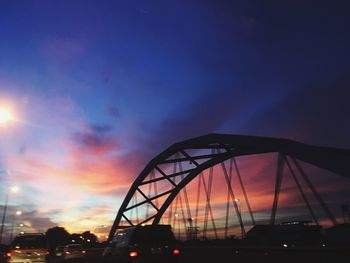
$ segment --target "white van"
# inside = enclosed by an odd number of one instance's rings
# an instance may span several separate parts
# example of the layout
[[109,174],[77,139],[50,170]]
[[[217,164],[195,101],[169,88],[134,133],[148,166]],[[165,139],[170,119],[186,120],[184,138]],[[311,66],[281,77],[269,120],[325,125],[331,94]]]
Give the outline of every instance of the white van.
[[47,263],[49,254],[48,243],[45,234],[22,234],[24,235],[17,236],[12,243],[11,248],[9,255],[9,262],[12,263],[26,262],[27,263]]

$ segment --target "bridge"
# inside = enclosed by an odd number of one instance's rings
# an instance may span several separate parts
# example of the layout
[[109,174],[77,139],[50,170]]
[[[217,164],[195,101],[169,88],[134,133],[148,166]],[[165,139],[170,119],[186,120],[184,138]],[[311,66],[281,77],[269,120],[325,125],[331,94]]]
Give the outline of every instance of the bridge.
[[[135,180],[127,194],[117,214],[109,234],[109,241],[115,234],[118,229],[137,225],[167,223],[172,225],[174,231],[179,239],[216,238],[227,238],[233,234],[245,237],[248,228],[259,224],[256,216],[259,212],[259,207],[252,206],[258,202],[251,198],[245,183],[246,178],[244,172],[249,167],[257,166],[257,160],[268,160],[269,169],[264,171],[269,174],[273,173],[271,204],[268,224],[274,226],[277,222],[276,215],[278,210],[283,180],[288,175],[294,185],[293,192],[298,192],[309,214],[309,218],[314,224],[319,225],[318,210],[314,206],[320,207],[328,220],[332,225],[336,225],[339,219],[334,215],[312,180],[315,176],[314,168],[329,172],[333,176],[350,177],[350,150],[309,145],[291,140],[277,138],[220,134],[209,134],[173,144],[150,161]],[[259,176],[255,176],[256,180],[261,182],[268,181],[266,174],[260,172]],[[214,183],[219,184],[214,192]],[[247,161],[253,157],[251,164]],[[260,197],[255,195],[255,199]]]
[[[318,180],[327,175],[331,182],[336,176],[346,181],[350,176],[350,151],[346,149],[316,146],[306,144],[286,139],[263,137],[220,134],[209,134],[173,144],[151,160],[141,172],[131,186],[118,212],[111,228],[107,241],[111,241],[119,230],[134,226],[170,224],[180,244],[179,263],[224,261],[244,262],[306,262],[315,261],[319,262],[346,261],[350,256],[350,217],[348,209],[344,209],[343,219],[336,214],[324,190],[318,191]],[[103,247],[88,246],[86,250],[84,262],[89,263],[101,262]],[[348,237],[345,243],[337,243],[337,239],[332,240],[339,230]],[[328,236],[322,234],[322,225],[335,226]],[[51,255],[50,263],[61,262],[59,258]],[[302,204],[304,211],[302,220],[297,214]]]

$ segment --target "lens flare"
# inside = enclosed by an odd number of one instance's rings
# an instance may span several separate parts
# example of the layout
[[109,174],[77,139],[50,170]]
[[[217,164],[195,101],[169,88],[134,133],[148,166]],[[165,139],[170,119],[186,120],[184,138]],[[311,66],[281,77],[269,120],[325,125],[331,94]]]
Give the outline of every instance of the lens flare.
[[0,107],[0,124],[8,123],[9,122],[13,120],[14,118],[12,111],[8,108],[2,107]]

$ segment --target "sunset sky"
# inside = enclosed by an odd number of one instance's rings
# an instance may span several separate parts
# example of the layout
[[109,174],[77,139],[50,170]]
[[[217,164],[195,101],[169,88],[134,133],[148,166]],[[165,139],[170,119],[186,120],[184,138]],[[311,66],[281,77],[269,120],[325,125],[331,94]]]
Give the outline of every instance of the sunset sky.
[[[93,230],[101,226],[111,224],[130,185],[149,160],[171,144],[181,140],[213,132],[220,133],[256,135],[288,138],[311,144],[350,148],[349,96],[350,72],[350,18],[347,6],[339,1],[288,0],[284,1],[235,1],[229,0],[207,1],[84,1],[14,1],[0,2],[0,106],[13,109],[15,120],[0,126],[0,186],[1,214],[7,188],[17,184],[21,191],[15,195],[10,194],[7,225],[16,209],[24,211],[20,219],[34,230],[44,231],[49,227],[60,225],[71,231]],[[342,194],[347,181],[319,180],[321,193],[333,192],[334,208],[347,201]],[[260,189],[254,183],[252,172],[245,176],[256,204],[270,204]],[[263,178],[264,165],[260,160],[255,171]],[[265,182],[273,188],[273,180]]]

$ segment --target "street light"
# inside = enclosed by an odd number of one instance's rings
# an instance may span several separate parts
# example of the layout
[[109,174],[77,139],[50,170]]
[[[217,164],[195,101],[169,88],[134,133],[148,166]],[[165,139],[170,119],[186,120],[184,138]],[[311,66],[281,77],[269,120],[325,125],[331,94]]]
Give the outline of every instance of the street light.
[[236,198],[234,200],[238,207],[239,213],[240,214],[241,214],[241,210],[240,199]]
[[[22,215],[22,211],[18,210],[18,212],[17,210],[13,216],[12,223],[12,227],[11,231],[10,242],[13,238],[14,232],[15,232],[15,228],[16,216],[18,216]],[[20,226],[23,226],[23,224],[20,224]]]
[[17,186],[13,186],[10,188],[10,192],[13,193],[18,193],[19,191],[19,187]]
[[6,194],[4,209],[2,220],[0,232],[0,243],[2,243],[4,227],[6,215],[8,205],[9,193],[9,192],[14,194],[18,192],[19,192],[19,187],[15,186],[12,186]]
[[[0,105],[0,125],[3,125],[14,120],[15,120],[15,116],[11,108],[12,107],[10,107],[6,105]],[[7,207],[8,203],[8,199],[9,191],[7,191],[5,201],[4,209],[0,231],[0,243],[2,243],[4,226],[6,215]],[[15,186],[13,187],[11,187],[10,190],[11,193],[15,193],[19,191],[19,188]]]
[[[234,200],[236,204],[238,209],[239,217],[242,218],[241,209],[241,204],[240,199],[236,198],[234,198]],[[243,240],[244,234],[243,229],[241,229],[241,237]]]
[[[174,225],[174,231],[175,231],[177,223],[177,220],[179,215],[176,213],[173,215],[175,216]],[[180,239],[180,222],[178,225],[178,239]]]

